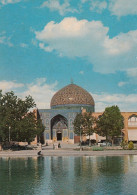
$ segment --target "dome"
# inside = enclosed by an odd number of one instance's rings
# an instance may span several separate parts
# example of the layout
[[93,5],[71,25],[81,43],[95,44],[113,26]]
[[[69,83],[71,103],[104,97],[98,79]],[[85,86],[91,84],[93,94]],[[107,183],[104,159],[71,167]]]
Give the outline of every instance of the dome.
[[71,105],[75,104],[80,105],[90,105],[94,106],[94,99],[92,97],[87,91],[80,87],[74,84],[69,84],[71,85],[68,85],[57,92],[55,94],[52,98],[51,101],[51,107],[62,105]]

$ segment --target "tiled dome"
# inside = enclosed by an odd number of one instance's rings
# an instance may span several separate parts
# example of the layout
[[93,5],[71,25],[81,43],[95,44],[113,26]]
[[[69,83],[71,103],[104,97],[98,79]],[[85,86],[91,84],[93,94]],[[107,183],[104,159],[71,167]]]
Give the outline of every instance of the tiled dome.
[[89,105],[93,105],[94,107],[94,99],[92,97],[87,91],[80,87],[74,84],[69,84],[71,85],[68,85],[60,90],[56,93],[55,94],[52,98],[51,101],[51,108],[52,106],[65,105],[72,104]]

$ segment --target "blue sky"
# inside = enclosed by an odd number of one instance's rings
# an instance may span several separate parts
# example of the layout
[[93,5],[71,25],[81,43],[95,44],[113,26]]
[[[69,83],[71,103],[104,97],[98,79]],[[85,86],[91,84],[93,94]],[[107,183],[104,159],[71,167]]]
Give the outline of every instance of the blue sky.
[[96,111],[103,111],[106,106],[118,105],[122,111],[137,111],[137,21],[137,0],[44,0],[0,0],[0,87],[4,92],[13,90],[19,96],[23,98],[27,95],[31,94],[36,103],[38,108],[49,108],[50,101],[54,93],[61,88],[69,84],[72,78],[74,83],[84,88],[92,94],[96,104]]

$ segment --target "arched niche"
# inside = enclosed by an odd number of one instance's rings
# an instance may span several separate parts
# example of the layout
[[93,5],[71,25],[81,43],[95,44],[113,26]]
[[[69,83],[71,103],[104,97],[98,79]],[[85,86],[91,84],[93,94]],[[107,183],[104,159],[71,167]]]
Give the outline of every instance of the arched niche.
[[128,126],[131,127],[137,127],[137,115],[133,115],[135,114],[131,115],[128,119]]
[[63,131],[65,135],[65,132],[68,128],[68,123],[67,119],[63,116],[59,114],[59,115],[54,116],[51,120],[51,139],[56,138],[57,141],[62,141],[63,135],[64,137],[63,133]]

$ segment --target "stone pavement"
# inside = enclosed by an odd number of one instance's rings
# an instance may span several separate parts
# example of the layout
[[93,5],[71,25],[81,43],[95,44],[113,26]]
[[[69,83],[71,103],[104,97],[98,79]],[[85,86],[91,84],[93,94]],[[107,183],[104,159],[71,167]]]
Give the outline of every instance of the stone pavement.
[[[47,149],[41,151],[42,156],[75,156],[108,156],[112,156],[129,155],[137,155],[137,150],[113,150],[95,151],[83,151],[75,150],[71,148],[65,149],[60,148],[58,149],[47,148]],[[0,151],[0,157],[12,157],[16,158],[19,157],[23,158],[30,157],[37,157],[39,156],[38,153],[39,150],[29,150],[13,151],[10,150],[6,151]]]
[[[55,149],[58,149],[58,145],[60,142],[61,148],[62,149],[74,149],[79,148],[79,145],[77,144],[71,144],[63,142],[61,142],[57,141],[59,142],[54,142]],[[53,149],[53,143],[52,143],[47,146],[43,145],[45,146],[42,146],[42,150]]]

